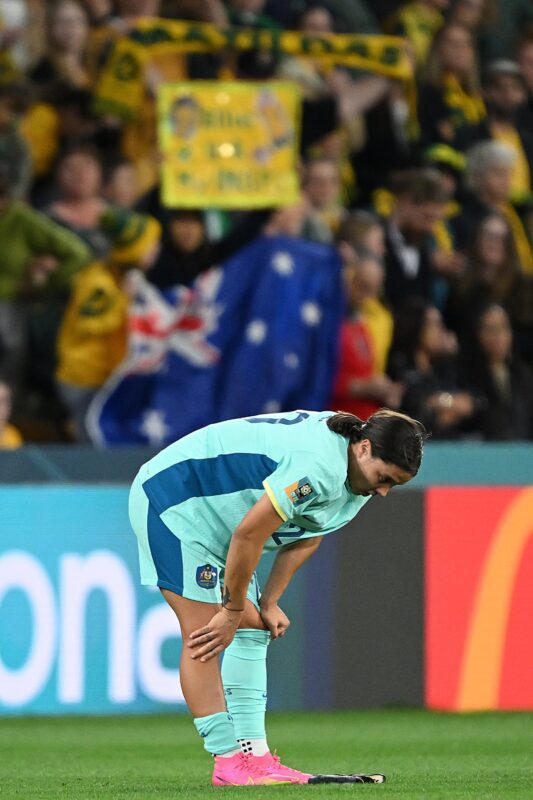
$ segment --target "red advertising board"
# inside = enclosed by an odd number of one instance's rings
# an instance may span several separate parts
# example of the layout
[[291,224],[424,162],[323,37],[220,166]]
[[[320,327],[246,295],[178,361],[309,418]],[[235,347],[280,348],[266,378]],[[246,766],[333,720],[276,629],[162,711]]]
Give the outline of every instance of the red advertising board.
[[426,497],[426,543],[425,700],[429,708],[468,711],[487,709],[533,709],[533,488],[439,488],[428,489]]

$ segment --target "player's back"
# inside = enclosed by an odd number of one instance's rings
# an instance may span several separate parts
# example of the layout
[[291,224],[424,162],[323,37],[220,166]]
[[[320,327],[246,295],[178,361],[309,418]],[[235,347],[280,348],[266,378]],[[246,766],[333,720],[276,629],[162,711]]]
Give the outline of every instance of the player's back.
[[256,416],[225,421],[207,426],[188,435],[168,446],[147,463],[147,475],[152,476],[178,463],[191,459],[214,459],[232,454],[246,454],[262,456],[274,462],[273,470],[283,457],[295,452],[308,452],[326,460],[333,467],[332,461],[338,453],[340,457],[341,474],[345,472],[345,445],[341,444],[341,438],[333,434],[327,427],[326,420],[334,412],[298,411]]
[[283,414],[263,415],[217,423],[196,431],[167,447],[141,468],[138,478],[153,508],[172,532],[191,547],[200,545],[224,560],[233,532],[246,514],[266,491],[281,519],[277,536],[271,538],[277,547],[306,536],[331,532],[338,529],[354,516],[368,498],[357,497],[346,487],[348,451],[346,438],[328,429],[327,420],[334,412],[293,411]]

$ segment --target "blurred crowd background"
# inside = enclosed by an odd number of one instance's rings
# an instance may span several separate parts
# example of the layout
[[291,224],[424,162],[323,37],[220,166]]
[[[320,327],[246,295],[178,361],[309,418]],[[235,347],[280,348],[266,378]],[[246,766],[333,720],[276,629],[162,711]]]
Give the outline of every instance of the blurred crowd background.
[[[531,0],[325,0],[319,3],[291,0],[0,0],[0,447],[15,447],[25,442],[85,441],[84,415],[93,396],[123,358],[127,348],[128,270],[136,266],[156,288],[191,284],[202,273],[260,235],[297,237],[335,247],[342,258],[346,313],[339,335],[337,374],[329,406],[353,412],[364,418],[381,406],[402,410],[424,421],[435,439],[533,439],[533,7]],[[160,203],[155,101],[160,82],[186,79],[287,80],[297,83],[303,104],[300,158],[301,200],[294,206],[257,211],[163,208]],[[325,33],[391,34],[405,38],[416,81],[416,108],[407,83],[374,74],[321,64],[320,60],[253,51],[165,55],[145,68],[142,109],[128,120],[99,103],[99,82],[118,42],[134,35],[140,19],[147,16],[235,26]]]

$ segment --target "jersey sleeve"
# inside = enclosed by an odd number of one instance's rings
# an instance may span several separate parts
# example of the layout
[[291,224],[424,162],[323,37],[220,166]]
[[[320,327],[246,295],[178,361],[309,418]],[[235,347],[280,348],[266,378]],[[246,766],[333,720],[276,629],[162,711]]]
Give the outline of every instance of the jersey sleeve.
[[277,512],[284,521],[298,517],[335,499],[339,493],[334,477],[330,474],[325,466],[313,458],[313,454],[296,452],[282,459],[275,470],[262,482],[268,496]]

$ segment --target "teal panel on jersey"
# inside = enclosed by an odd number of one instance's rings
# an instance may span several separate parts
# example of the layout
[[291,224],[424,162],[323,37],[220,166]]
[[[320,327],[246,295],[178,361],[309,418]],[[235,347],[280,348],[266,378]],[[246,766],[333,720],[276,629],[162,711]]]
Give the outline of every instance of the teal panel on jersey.
[[193,498],[202,498],[261,488],[264,478],[277,468],[277,463],[264,455],[246,452],[242,453],[237,452],[198,459],[189,459],[173,464],[145,481],[143,485],[146,493],[159,514],[174,506]]

